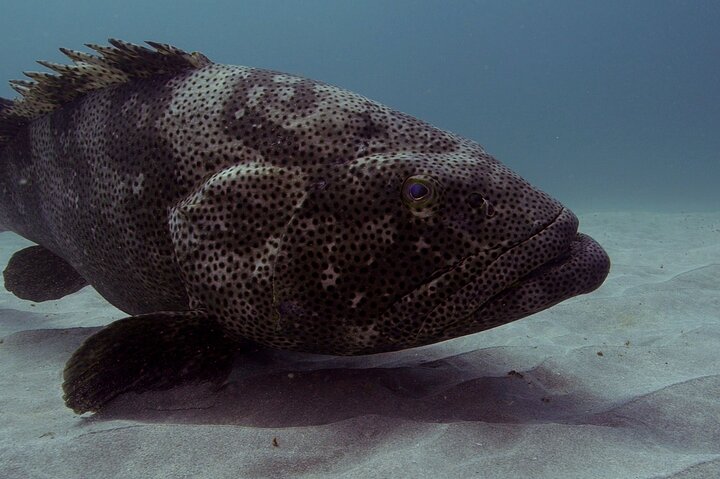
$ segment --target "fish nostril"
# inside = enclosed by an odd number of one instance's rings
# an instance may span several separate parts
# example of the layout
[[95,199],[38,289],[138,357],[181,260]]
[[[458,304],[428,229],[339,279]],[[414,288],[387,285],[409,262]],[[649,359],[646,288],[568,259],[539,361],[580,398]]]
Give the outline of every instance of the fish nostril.
[[477,208],[481,207],[485,204],[485,200],[480,194],[476,193],[471,193],[468,198],[468,204],[473,208]]
[[480,209],[481,212],[484,212],[486,217],[490,218],[494,216],[496,212],[494,206],[486,199],[481,195],[477,193],[471,193],[468,198],[468,203],[472,208],[476,209]]
[[486,212],[486,217],[491,218],[495,216],[496,212],[495,208],[494,207],[490,202],[486,200],[485,203],[486,203],[485,214]]

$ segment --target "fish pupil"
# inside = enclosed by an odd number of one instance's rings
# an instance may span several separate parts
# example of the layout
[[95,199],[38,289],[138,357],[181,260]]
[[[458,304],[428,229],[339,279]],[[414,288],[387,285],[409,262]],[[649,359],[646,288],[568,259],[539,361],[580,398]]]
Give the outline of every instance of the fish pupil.
[[429,189],[426,185],[419,183],[413,183],[408,189],[408,193],[413,200],[419,200],[423,198],[429,194]]

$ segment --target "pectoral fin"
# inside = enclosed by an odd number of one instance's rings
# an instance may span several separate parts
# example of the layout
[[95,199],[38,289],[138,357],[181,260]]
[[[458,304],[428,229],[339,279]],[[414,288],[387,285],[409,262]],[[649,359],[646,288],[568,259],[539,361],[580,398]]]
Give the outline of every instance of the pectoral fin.
[[223,379],[228,375],[235,355],[240,347],[237,341],[226,336],[216,322],[199,312],[188,311],[184,312],[160,312],[125,318],[117,321],[87,339],[66,364],[63,385],[65,404],[78,413],[96,411],[120,393],[164,389],[192,381]]
[[5,288],[19,298],[36,302],[58,299],[79,290],[89,283],[68,263],[63,259],[42,246],[31,246],[15,253],[9,261],[3,273]]

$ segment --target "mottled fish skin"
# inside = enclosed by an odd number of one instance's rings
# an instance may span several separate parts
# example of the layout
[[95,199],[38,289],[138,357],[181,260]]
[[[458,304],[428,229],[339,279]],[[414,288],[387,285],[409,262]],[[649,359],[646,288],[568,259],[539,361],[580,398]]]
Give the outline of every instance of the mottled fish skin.
[[[415,347],[487,329],[523,317],[601,285],[610,265],[602,247],[577,231],[577,219],[570,211],[487,154],[481,146],[351,92],[296,76],[253,68],[215,64],[199,55],[189,67],[115,77],[105,85],[67,98],[14,129],[5,128],[7,140],[0,147],[0,224],[60,255],[111,303],[131,315],[163,311],[200,310],[219,321],[230,335],[278,348],[337,354],[361,354]],[[160,54],[150,49],[132,56],[115,43],[100,53],[141,65]],[[76,63],[92,62],[75,51]]]

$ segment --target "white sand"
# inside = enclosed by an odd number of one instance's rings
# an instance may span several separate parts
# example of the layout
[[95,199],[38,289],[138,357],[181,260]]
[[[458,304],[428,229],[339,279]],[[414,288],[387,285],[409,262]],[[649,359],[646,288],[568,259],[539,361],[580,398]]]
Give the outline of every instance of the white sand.
[[[271,352],[238,363],[227,387],[217,393],[200,384],[171,391],[122,395],[101,416],[79,417],[63,406],[60,389],[63,364],[75,348],[98,327],[123,316],[89,288],[57,301],[34,305],[0,291],[0,412],[0,478],[208,477],[213,478],[297,477],[358,478],[450,477],[525,478],[720,478],[720,214],[676,214],[608,213],[581,216],[582,229],[606,247],[614,263],[611,275],[601,289],[591,295],[573,299],[534,316],[497,329],[426,348],[363,358],[334,358]],[[8,232],[0,234],[0,266],[27,242]]]

